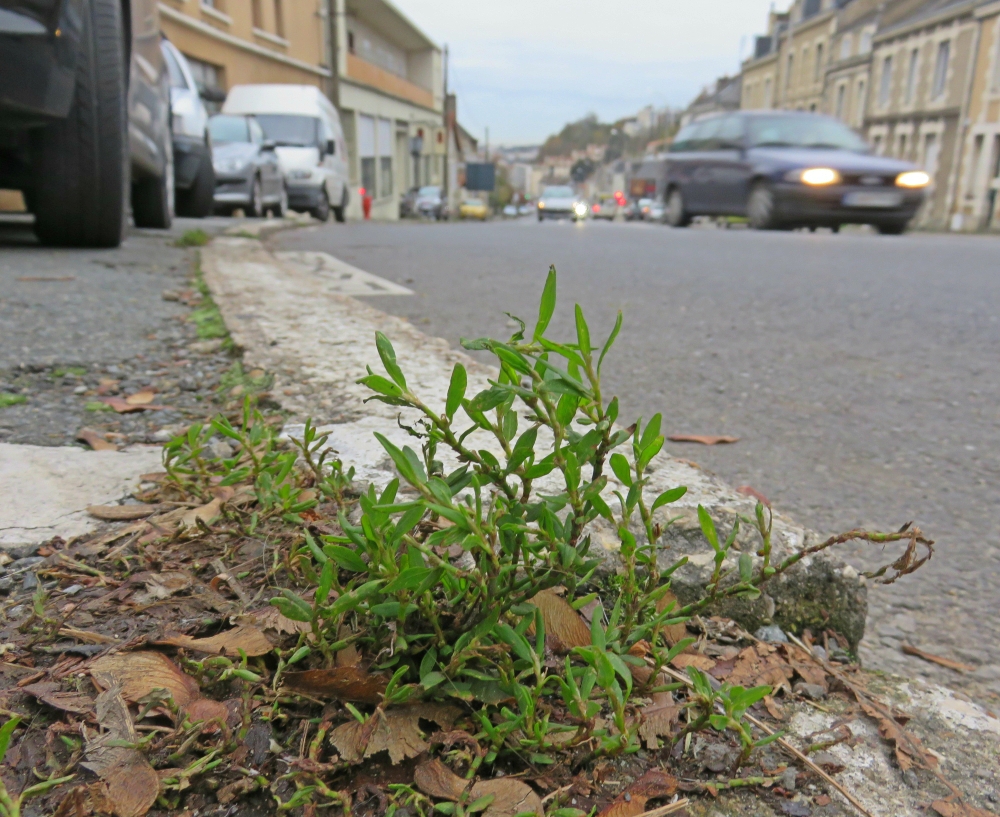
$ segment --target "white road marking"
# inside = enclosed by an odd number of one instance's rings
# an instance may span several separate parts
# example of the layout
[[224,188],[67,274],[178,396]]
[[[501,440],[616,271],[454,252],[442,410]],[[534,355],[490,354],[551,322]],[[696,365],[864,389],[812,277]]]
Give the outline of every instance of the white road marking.
[[327,284],[327,289],[338,294],[353,296],[394,295],[414,295],[412,291],[400,285],[355,267],[325,252],[307,251],[282,251],[274,254],[282,261],[303,270],[320,276]]

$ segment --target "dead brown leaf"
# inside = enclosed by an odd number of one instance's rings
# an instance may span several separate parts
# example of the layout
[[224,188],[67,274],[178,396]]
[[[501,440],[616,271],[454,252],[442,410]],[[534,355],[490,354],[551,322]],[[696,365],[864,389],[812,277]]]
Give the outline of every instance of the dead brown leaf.
[[544,623],[546,639],[551,641],[553,651],[557,653],[565,653],[576,647],[590,646],[591,642],[590,630],[581,617],[564,598],[549,588],[536,594],[529,602],[539,609]]
[[655,798],[664,798],[671,797],[677,790],[677,779],[663,771],[658,769],[651,769],[619,795],[612,803],[599,813],[598,817],[636,817],[646,811],[647,802]]
[[185,571],[165,571],[158,573],[151,573],[143,574],[140,578],[144,581],[146,590],[132,596],[132,602],[139,605],[144,605],[164,600],[191,587],[195,583],[192,575]]
[[765,643],[759,643],[743,650],[737,658],[732,671],[726,679],[728,683],[748,688],[763,685],[772,686],[772,694],[781,689],[790,692],[789,682],[793,675],[793,670],[775,648]]
[[767,497],[749,485],[743,485],[736,488],[737,493],[757,500],[762,504],[770,508],[771,504]]
[[224,703],[206,698],[200,697],[189,703],[184,709],[186,715],[192,722],[201,721],[225,724],[230,712]]
[[371,674],[361,667],[353,666],[344,666],[335,668],[286,673],[281,677],[287,690],[323,699],[331,698],[358,703],[380,704],[389,679],[382,674]]
[[95,703],[93,698],[82,693],[69,691],[62,691],[60,684],[55,682],[41,682],[24,686],[23,690],[40,701],[56,709],[77,714],[88,714],[94,710]]
[[87,508],[88,513],[96,518],[107,521],[126,521],[146,518],[161,510],[161,506],[145,504],[129,504],[125,505],[103,505],[91,506]]
[[81,428],[76,435],[77,440],[87,443],[91,449],[96,451],[103,450],[107,450],[118,451],[118,446],[106,439],[97,432],[89,428]]
[[[680,623],[678,624],[666,625],[661,629],[669,646],[673,646],[681,640],[690,636],[686,624]],[[668,607],[672,603],[675,612],[681,608],[677,598],[673,592],[668,590],[656,603],[656,607],[657,613],[663,613]]]
[[904,654],[911,655],[953,670],[957,672],[970,672],[975,671],[976,667],[930,653],[908,644],[904,643],[900,648]]
[[937,758],[927,752],[918,737],[908,732],[892,717],[890,713],[879,706],[875,706],[863,697],[858,697],[859,703],[867,715],[876,721],[881,736],[893,745],[897,762],[904,773],[915,765],[919,768],[934,769],[938,764]]
[[117,643],[115,638],[103,634],[71,627],[61,627],[58,632],[61,636],[72,638],[87,644],[108,644]]
[[691,442],[711,446],[719,444],[729,444],[738,442],[740,438],[736,437],[719,435],[696,435],[676,434],[668,437],[668,440],[675,442]]
[[194,531],[198,531],[198,520],[207,525],[219,515],[222,503],[220,499],[216,498],[210,502],[199,507],[188,510],[180,517],[179,528],[183,530]]
[[155,391],[148,389],[144,389],[125,398],[125,402],[131,406],[145,406],[152,403],[155,398]]
[[194,638],[185,635],[170,634],[155,643],[184,648],[200,652],[221,655],[238,656],[241,649],[249,657],[257,657],[271,652],[273,647],[262,631],[254,625],[240,625],[230,630],[222,632],[214,636],[203,638]]
[[996,817],[993,813],[970,805],[960,800],[938,800],[931,803],[931,807],[942,817]]
[[101,397],[99,401],[108,405],[118,413],[127,413],[146,410],[166,410],[171,407],[149,403],[145,404],[130,404],[127,400],[120,397]]
[[478,781],[474,784],[469,794],[470,803],[492,794],[493,800],[482,813],[483,817],[512,817],[519,814],[532,812],[541,817],[544,813],[543,805],[539,796],[532,788],[522,781],[510,778],[495,779]]
[[639,735],[646,743],[648,749],[655,750],[660,748],[659,737],[668,737],[673,734],[674,728],[678,721],[681,707],[671,704],[656,706],[645,706],[640,711],[642,723],[639,729]]
[[272,631],[278,635],[305,633],[311,632],[311,624],[307,622],[301,622],[286,618],[276,607],[270,606],[263,609],[249,612],[239,617],[236,622],[253,624],[265,631]]
[[86,746],[87,761],[81,764],[99,776],[103,784],[103,795],[119,817],[143,817],[155,803],[159,792],[159,776],[142,754],[134,749],[112,744],[122,742],[135,743],[137,739],[135,728],[123,696],[122,686],[113,674],[99,675],[101,685],[106,689],[96,700],[96,715],[102,731],[96,735],[87,735]]
[[694,653],[681,653],[671,661],[671,665],[678,669],[682,670],[692,666],[699,670],[706,672],[712,669],[717,664],[715,660],[705,655]]
[[437,758],[418,765],[414,772],[414,783],[424,794],[437,799],[457,802],[468,786],[468,781],[460,777]]
[[406,758],[416,757],[430,749],[421,736],[419,725],[421,719],[435,722],[441,729],[450,729],[461,712],[456,707],[440,704],[422,703],[386,710],[379,707],[363,725],[355,720],[337,727],[331,734],[330,740],[346,761],[356,763],[382,751],[388,751],[392,765],[396,765]]
[[138,701],[156,689],[163,689],[170,693],[175,703],[182,708],[200,696],[200,690],[195,680],[181,671],[175,664],[162,654],[150,651],[135,651],[102,656],[90,664],[91,675],[99,687],[106,688],[100,679],[107,675],[113,676],[119,680],[123,697],[133,702]]

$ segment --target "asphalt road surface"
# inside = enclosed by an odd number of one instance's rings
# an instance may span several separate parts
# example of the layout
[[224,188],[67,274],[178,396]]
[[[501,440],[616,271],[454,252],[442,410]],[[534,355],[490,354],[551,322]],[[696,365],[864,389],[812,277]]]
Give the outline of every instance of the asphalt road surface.
[[[558,268],[560,303],[553,326],[557,334],[572,337],[572,301],[584,306],[594,338],[609,332],[617,309],[624,311],[624,327],[605,371],[612,391],[620,396],[623,418],[662,412],[667,433],[724,434],[740,437],[736,445],[712,447],[667,443],[670,454],[698,462],[736,486],[750,485],[780,508],[821,532],[834,533],[860,526],[890,530],[912,520],[939,543],[931,564],[915,576],[871,592],[869,629],[862,654],[869,666],[930,676],[992,703],[1000,699],[1000,243],[997,237],[921,234],[885,238],[864,231],[769,233],[703,227],[681,230],[647,224],[544,223],[524,219],[482,224],[368,224],[332,225],[280,234],[274,241],[282,249],[320,250],[414,290],[415,295],[372,298],[370,302],[456,344],[461,337],[510,334],[507,311],[533,321],[548,264]],[[959,673],[901,654],[904,642],[965,663],[976,671]],[[869,568],[889,554],[855,548],[845,554]]]

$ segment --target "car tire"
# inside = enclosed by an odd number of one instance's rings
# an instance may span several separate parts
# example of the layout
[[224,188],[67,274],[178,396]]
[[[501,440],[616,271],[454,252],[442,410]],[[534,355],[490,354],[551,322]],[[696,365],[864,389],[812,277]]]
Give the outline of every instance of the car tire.
[[215,185],[215,177],[210,154],[202,157],[196,176],[189,190],[177,191],[176,206],[176,212],[178,216],[194,218],[204,218],[212,214],[214,204],[213,200]]
[[908,221],[886,221],[877,223],[873,225],[880,235],[902,235],[906,230],[908,225]]
[[327,222],[330,216],[331,207],[326,189],[323,187],[320,194],[320,200],[318,205],[310,211],[312,217],[323,223]]
[[263,200],[262,184],[259,176],[255,176],[251,186],[251,194],[248,206],[245,212],[248,217],[259,218],[265,216],[265,206]]
[[682,192],[677,188],[673,188],[667,198],[665,219],[670,226],[680,228],[686,227],[690,225],[692,217],[686,210]]
[[77,58],[74,97],[68,117],[36,131],[32,144],[34,185],[29,197],[35,217],[34,231],[43,244],[67,246],[113,247],[120,244],[124,235],[128,184],[127,95],[127,61],[120,0],[85,0],[80,5],[82,30]]
[[169,229],[172,223],[175,205],[174,196],[174,172],[172,144],[169,139],[164,149],[166,154],[162,176],[142,179],[132,184],[132,206],[133,220],[137,228]]
[[337,223],[344,223],[346,220],[346,211],[348,203],[348,192],[345,184],[342,194],[341,203],[337,206],[331,208],[333,213],[334,218]]
[[758,182],[751,190],[747,204],[747,219],[751,228],[758,230],[770,230],[779,229],[781,225],[775,215],[776,205],[773,191],[770,186],[762,182]]

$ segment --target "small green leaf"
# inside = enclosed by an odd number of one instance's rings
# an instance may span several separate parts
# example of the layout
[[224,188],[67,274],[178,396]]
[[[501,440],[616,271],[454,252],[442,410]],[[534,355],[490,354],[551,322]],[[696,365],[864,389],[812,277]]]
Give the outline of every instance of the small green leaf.
[[741,554],[739,561],[739,569],[741,580],[745,582],[751,582],[753,575],[753,562],[752,555],[746,552]]
[[15,716],[6,721],[0,729],[0,763],[4,760],[13,733],[22,720],[20,716]]
[[395,398],[401,397],[403,392],[397,385],[386,378],[379,375],[371,374],[361,378],[357,382],[367,387],[380,394]]
[[556,301],[556,270],[554,265],[551,265],[548,274],[541,298],[540,303],[538,320],[533,333],[533,337],[536,341],[543,335],[549,324],[554,312]]
[[706,539],[716,553],[720,552],[720,546],[717,531],[714,522],[708,512],[700,503],[698,506],[698,515],[701,528]]
[[489,794],[477,799],[464,808],[467,813],[476,813],[484,810],[492,803],[495,798],[495,794]]
[[313,616],[313,608],[303,599],[290,591],[286,589],[282,591],[282,596],[270,599],[270,604],[275,607],[286,617],[295,621],[310,622]]
[[591,351],[589,328],[584,316],[582,309],[579,304],[575,304],[575,319],[578,341],[578,345],[582,354],[588,359]]
[[431,568],[414,567],[416,568],[408,568],[402,571],[384,588],[383,592],[386,594],[394,593],[403,590],[412,591],[418,588],[435,570]]
[[720,732],[725,730],[729,723],[729,719],[726,715],[718,714],[714,714],[710,716],[710,722],[713,728]]
[[402,372],[397,363],[394,349],[388,338],[381,332],[376,331],[376,347],[384,367],[394,382],[402,389],[406,390],[406,382]]
[[630,488],[633,484],[633,481],[630,466],[625,456],[620,453],[613,453],[610,458],[610,465],[617,478],[625,485]]
[[324,605],[332,588],[334,577],[334,563],[328,560],[324,564],[321,573],[315,596],[315,603],[318,607]]
[[354,550],[343,546],[335,545],[325,545],[323,549],[324,554],[334,561],[342,568],[354,572],[367,572],[368,566]]
[[606,355],[612,346],[618,335],[622,326],[623,318],[622,312],[618,311],[617,317],[615,325],[600,354],[597,367],[597,373],[600,374],[602,364]]
[[464,398],[467,387],[467,374],[464,366],[460,363],[456,363],[452,373],[446,401],[446,414],[449,419],[453,419]]
[[658,496],[651,506],[650,513],[665,505],[670,504],[680,499],[687,493],[687,489],[684,485],[676,488],[668,490]]

